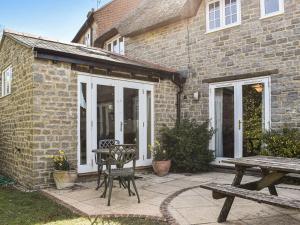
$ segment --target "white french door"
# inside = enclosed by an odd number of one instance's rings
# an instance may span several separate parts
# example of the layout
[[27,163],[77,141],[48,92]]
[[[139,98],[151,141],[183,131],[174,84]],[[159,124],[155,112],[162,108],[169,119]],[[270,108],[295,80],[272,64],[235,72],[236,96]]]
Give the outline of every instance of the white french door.
[[264,78],[251,79],[226,82],[210,84],[209,89],[209,114],[211,127],[216,131],[210,143],[210,148],[215,151],[216,162],[221,162],[222,159],[227,158],[237,158],[255,155],[259,152],[260,144],[259,138],[264,130],[268,130],[270,127],[270,77],[262,77]]
[[146,166],[151,165],[152,157],[147,145],[152,145],[154,138],[154,116],[153,86],[152,84],[127,81],[123,80],[111,79],[87,76],[79,76],[78,79],[78,160],[78,169],[79,173],[85,173],[97,170],[92,150],[98,148],[99,140],[110,139],[114,139],[119,140],[121,144],[136,144],[138,148],[137,157],[137,166]]

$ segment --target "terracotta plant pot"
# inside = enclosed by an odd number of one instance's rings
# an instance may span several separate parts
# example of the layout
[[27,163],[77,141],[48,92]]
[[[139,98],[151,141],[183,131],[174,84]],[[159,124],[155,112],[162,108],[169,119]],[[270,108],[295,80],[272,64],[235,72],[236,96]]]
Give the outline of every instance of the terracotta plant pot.
[[164,176],[168,174],[169,172],[169,170],[171,166],[171,160],[166,160],[164,161],[153,161],[152,163],[153,169],[156,175],[157,174],[159,176]]
[[57,188],[58,189],[70,188],[70,187],[74,186],[77,176],[77,172],[74,170],[67,171],[55,170],[53,173],[54,180]]

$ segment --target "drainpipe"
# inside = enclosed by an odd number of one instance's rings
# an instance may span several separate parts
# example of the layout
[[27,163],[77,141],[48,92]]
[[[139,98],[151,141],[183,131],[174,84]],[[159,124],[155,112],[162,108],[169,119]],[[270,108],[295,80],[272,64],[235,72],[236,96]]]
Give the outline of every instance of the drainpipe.
[[176,109],[177,117],[176,122],[179,123],[181,122],[181,96],[183,92],[183,86],[186,80],[187,79],[182,76],[180,76],[179,79],[174,75],[173,74],[172,81],[178,88],[177,95]]

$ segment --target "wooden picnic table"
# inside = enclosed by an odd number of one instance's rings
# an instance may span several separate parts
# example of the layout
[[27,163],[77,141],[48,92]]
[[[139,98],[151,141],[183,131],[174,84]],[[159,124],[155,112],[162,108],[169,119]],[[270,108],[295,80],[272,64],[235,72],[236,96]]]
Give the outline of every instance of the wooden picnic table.
[[[247,157],[235,159],[229,159],[223,160],[223,162],[235,165],[236,173],[235,177],[231,185],[213,183],[201,185],[201,187],[213,191],[213,198],[216,199],[226,198],[222,209],[218,218],[218,222],[225,222],[227,218],[235,197],[238,197],[259,202],[278,206],[282,207],[300,209],[300,201],[295,199],[290,199],[279,197],[275,185],[282,183],[282,178],[289,173],[300,173],[300,159],[275,157],[259,156],[255,156],[253,157]],[[242,179],[246,170],[255,167],[260,168],[262,178],[252,182],[241,184]],[[258,191],[268,187],[270,195]]]

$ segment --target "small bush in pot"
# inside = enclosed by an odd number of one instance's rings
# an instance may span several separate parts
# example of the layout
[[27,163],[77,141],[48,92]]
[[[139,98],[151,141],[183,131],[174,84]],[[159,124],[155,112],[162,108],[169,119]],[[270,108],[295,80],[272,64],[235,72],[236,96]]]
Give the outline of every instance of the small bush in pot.
[[162,146],[168,153],[168,157],[172,160],[172,170],[176,172],[195,172],[208,171],[210,162],[213,160],[213,152],[209,148],[209,142],[213,135],[214,131],[208,128],[208,121],[204,123],[199,123],[193,120],[184,120],[179,123],[177,123],[175,127],[171,128],[166,127],[161,130],[161,134]]
[[60,150],[59,152],[58,150],[58,154],[50,156],[50,157],[53,161],[54,165],[54,169],[53,176],[57,189],[61,189],[68,188],[74,186],[77,176],[77,174],[75,170],[71,170],[70,165],[70,164],[64,151]]
[[153,146],[149,146],[149,148],[151,151],[153,156],[153,160],[152,164],[154,172],[159,176],[164,176],[168,174],[171,164],[171,160],[169,159],[168,154],[166,150],[162,148],[160,142],[157,140],[156,140]]

